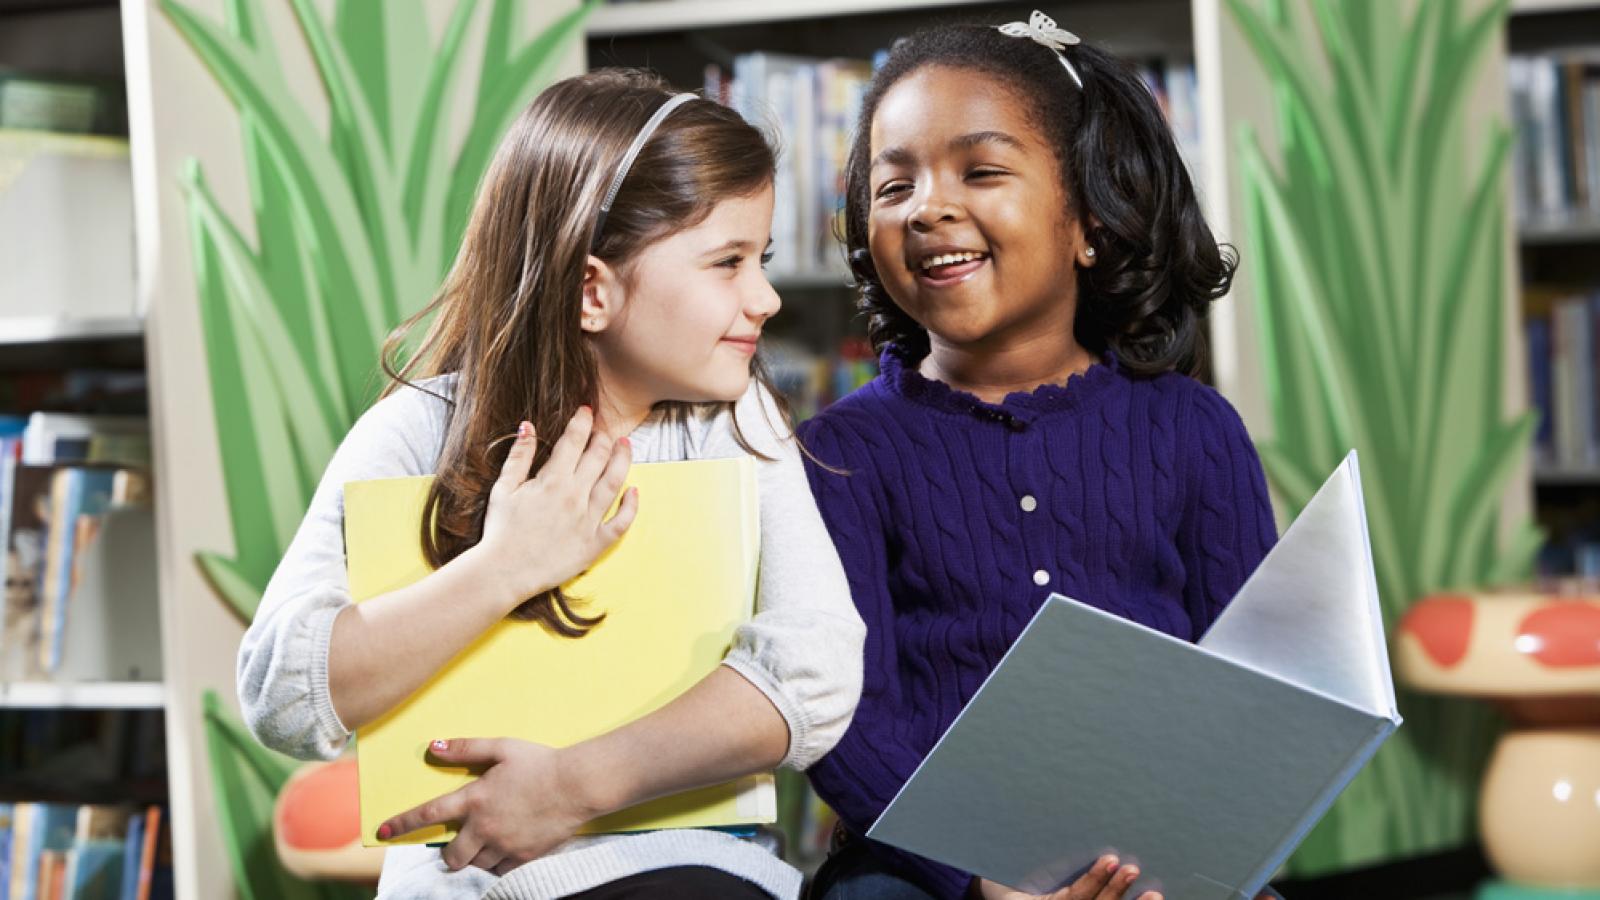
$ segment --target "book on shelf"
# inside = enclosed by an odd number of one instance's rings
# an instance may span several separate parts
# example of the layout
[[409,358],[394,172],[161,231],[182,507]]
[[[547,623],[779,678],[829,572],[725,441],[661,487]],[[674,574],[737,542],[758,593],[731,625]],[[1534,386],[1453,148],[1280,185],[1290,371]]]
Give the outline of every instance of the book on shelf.
[[0,678],[89,681],[160,677],[154,530],[149,473],[149,437],[144,418],[98,417],[35,413],[22,435],[0,436],[0,565],[5,577],[5,603],[0,630]]
[[65,462],[105,463],[148,468],[152,459],[148,418],[141,416],[90,415],[47,412],[35,412],[30,415],[23,437],[22,462],[34,464]]
[[827,59],[761,52],[736,56],[730,72],[713,63],[705,69],[704,95],[730,105],[749,121],[766,131],[778,148],[771,272],[778,274],[837,272],[844,278],[843,256],[833,234],[843,206],[844,168],[850,137],[872,67],[863,60]]
[[831,354],[821,355],[814,353],[798,342],[781,338],[770,338],[763,341],[762,358],[775,388],[788,399],[793,416],[798,421],[809,418],[828,405],[870,381],[878,374],[877,359],[866,340],[858,338],[844,339]]
[[1513,165],[1514,201],[1520,219],[1525,222],[1556,222],[1600,216],[1600,47],[1533,55],[1512,55],[1508,61],[1507,77],[1515,139]]
[[1204,175],[1196,69],[1192,61],[1177,59],[1153,59],[1138,63],[1136,67],[1143,81],[1157,100],[1167,120],[1181,157],[1185,162],[1197,190],[1204,184]]
[[1530,402],[1540,421],[1534,436],[1534,458],[1541,467],[1565,470],[1600,467],[1600,381],[1596,355],[1600,348],[1600,291],[1533,285],[1524,290],[1524,330],[1529,371]]
[[15,900],[160,900],[173,896],[168,828],[162,828],[162,808],[156,805],[141,809],[128,805],[106,805],[21,802],[0,807],[0,847],[7,851],[0,861],[0,895]]

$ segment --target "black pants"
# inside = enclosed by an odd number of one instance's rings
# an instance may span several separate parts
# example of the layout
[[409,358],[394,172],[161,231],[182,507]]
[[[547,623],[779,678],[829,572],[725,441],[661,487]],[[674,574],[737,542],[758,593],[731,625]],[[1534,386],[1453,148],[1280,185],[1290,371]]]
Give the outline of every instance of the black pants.
[[707,866],[680,866],[649,871],[626,877],[584,892],[570,895],[569,900],[706,900],[710,898],[733,900],[772,900],[771,895],[751,882],[729,873]]

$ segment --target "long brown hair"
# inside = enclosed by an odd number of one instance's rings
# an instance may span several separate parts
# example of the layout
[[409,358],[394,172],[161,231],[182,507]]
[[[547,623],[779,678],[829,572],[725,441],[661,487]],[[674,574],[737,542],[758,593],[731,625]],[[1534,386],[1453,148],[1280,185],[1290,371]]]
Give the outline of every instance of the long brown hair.
[[[762,135],[735,112],[711,101],[691,101],[668,115],[634,161],[599,234],[594,234],[600,204],[624,154],[647,120],[674,92],[654,75],[630,70],[603,70],[559,82],[538,95],[509,128],[483,181],[458,255],[434,301],[391,333],[383,348],[382,365],[391,380],[384,395],[413,380],[450,372],[457,375],[444,442],[424,516],[423,547],[428,562],[437,568],[480,541],[489,496],[520,420],[532,422],[539,442],[532,471],[543,468],[553,444],[580,406],[597,403],[598,371],[593,349],[580,327],[582,284],[588,253],[617,268],[627,283],[629,262],[653,242],[701,223],[721,200],[752,195],[773,182],[775,155]],[[579,637],[600,619],[579,615],[558,587],[524,601],[511,616],[539,622],[561,635]],[[414,326],[434,316],[416,350],[398,364]]]

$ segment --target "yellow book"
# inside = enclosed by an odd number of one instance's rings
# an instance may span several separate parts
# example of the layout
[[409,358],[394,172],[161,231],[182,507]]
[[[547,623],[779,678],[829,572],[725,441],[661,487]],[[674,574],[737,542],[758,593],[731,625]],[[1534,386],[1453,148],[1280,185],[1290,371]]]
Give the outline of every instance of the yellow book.
[[[374,836],[385,819],[471,782],[474,772],[427,762],[428,742],[440,738],[509,736],[554,746],[568,746],[636,719],[673,700],[716,668],[729,648],[734,630],[753,615],[759,548],[759,516],[754,460],[747,458],[633,465],[627,484],[640,487],[640,512],[625,536],[586,573],[563,587],[584,615],[606,614],[604,620],[581,639],[556,636],[539,624],[506,620],[490,629],[395,710],[357,733],[361,823],[364,844],[435,843],[451,839],[455,829],[441,825],[381,843]],[[351,594],[357,603],[411,584],[430,572],[421,551],[421,517],[432,476],[350,482],[344,492],[346,553]],[[590,823],[585,834],[775,822],[776,801],[772,775],[767,773],[646,803]]]

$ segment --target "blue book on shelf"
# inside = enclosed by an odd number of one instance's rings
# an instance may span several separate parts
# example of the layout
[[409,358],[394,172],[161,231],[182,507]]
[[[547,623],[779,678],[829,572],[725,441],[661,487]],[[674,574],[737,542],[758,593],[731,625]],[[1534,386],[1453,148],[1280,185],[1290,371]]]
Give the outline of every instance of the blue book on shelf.
[[1530,399],[1539,419],[1535,435],[1535,448],[1540,460],[1547,463],[1554,461],[1556,457],[1552,414],[1554,409],[1552,364],[1553,350],[1550,320],[1544,316],[1528,319],[1525,325],[1527,356],[1529,361]]
[[13,806],[8,803],[0,803],[0,900],[9,900],[11,854],[13,829]]
[[123,853],[121,876],[120,900],[137,900],[142,849],[144,842],[145,818],[144,814],[136,814],[129,819]]
[[69,900],[119,900],[123,884],[124,847],[121,840],[92,840],[78,843],[74,849],[75,858],[69,866],[71,879],[65,888],[64,899]]

